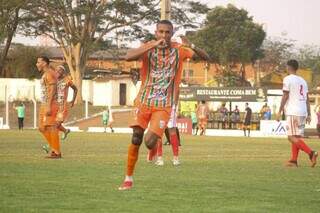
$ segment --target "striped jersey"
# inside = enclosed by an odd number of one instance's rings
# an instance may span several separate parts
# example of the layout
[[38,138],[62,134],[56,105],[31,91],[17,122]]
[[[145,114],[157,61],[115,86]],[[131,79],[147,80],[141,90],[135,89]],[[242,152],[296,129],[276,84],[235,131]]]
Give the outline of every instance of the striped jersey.
[[67,109],[67,103],[68,91],[70,86],[73,85],[72,78],[70,75],[67,75],[62,78],[63,79],[58,80],[57,85],[57,102],[59,106],[59,111],[62,111]]
[[141,80],[142,82],[141,87],[136,99],[136,103],[144,105],[151,107],[171,107],[178,100],[179,86],[181,79],[182,70],[183,66],[183,61],[188,58],[192,57],[194,53],[191,49],[184,47],[180,44],[176,43],[171,43],[171,47],[162,49],[154,48],[146,52],[142,57],[142,67],[140,73]]
[[[42,76],[40,80],[40,100],[42,104],[47,105],[49,101],[48,98],[49,94],[49,87],[52,85],[56,85],[57,83],[57,78],[55,72],[52,70],[48,70],[50,71],[45,71]],[[54,95],[54,101],[56,97],[56,92]]]

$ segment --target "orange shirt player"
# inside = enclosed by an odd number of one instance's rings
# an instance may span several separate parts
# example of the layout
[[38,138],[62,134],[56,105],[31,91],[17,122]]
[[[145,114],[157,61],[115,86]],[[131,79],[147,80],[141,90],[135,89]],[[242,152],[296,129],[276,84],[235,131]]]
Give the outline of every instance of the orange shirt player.
[[57,79],[55,71],[49,65],[50,61],[46,56],[42,56],[37,58],[37,62],[36,64],[37,68],[42,75],[40,82],[41,88],[41,102],[39,116],[39,130],[44,136],[47,141],[51,151],[50,155],[46,158],[57,159],[61,158],[60,144],[57,126],[56,117],[58,109],[57,105],[56,100]]
[[67,136],[70,132],[70,130],[63,127],[62,123],[64,122],[68,114],[68,108],[69,108],[67,100],[69,87],[73,88],[73,97],[71,102],[70,103],[70,107],[73,107],[77,94],[78,90],[76,86],[73,84],[72,77],[66,73],[64,66],[60,65],[56,68],[57,78],[58,76],[57,89],[57,102],[58,106],[57,123],[58,129],[63,132],[63,134],[62,139],[65,140]]
[[[196,52],[201,58],[208,59],[207,53],[191,44],[185,37],[182,37],[182,44],[170,42],[173,35],[173,26],[171,22],[167,20],[162,20],[157,23],[155,34],[156,39],[146,43],[135,49],[128,50],[126,57],[127,61],[136,60],[142,60],[142,67],[140,71],[140,75],[142,82],[140,90],[135,101],[137,107],[134,120],[130,126],[133,130],[132,139],[128,151],[127,169],[125,179],[119,190],[125,190],[130,189],[133,185],[133,173],[135,165],[138,159],[139,148],[142,143],[144,137],[145,144],[150,151],[157,145],[157,141],[161,138],[169,120],[172,106],[178,93],[177,91],[181,80],[182,67],[184,59],[191,58]],[[144,136],[144,131],[148,126],[148,131]]]

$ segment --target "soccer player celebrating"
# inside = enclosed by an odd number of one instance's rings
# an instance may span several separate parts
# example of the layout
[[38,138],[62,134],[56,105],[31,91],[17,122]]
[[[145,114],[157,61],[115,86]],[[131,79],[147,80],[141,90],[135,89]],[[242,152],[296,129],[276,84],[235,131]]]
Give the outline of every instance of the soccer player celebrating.
[[57,78],[58,76],[57,89],[57,101],[58,107],[57,122],[57,126],[59,130],[63,132],[62,140],[63,139],[64,140],[70,132],[70,130],[63,127],[62,123],[64,122],[68,114],[68,105],[67,100],[69,87],[73,88],[73,97],[71,102],[70,103],[70,107],[73,107],[77,94],[78,90],[76,86],[73,83],[71,76],[67,74],[65,68],[61,65],[56,68]]
[[49,66],[49,62],[50,62],[48,58],[44,56],[38,58],[36,64],[37,68],[42,75],[40,82],[41,86],[41,102],[39,116],[39,131],[43,134],[47,141],[51,149],[51,153],[47,158],[57,159],[61,157],[59,137],[59,132],[57,128],[56,116],[58,111],[57,102],[56,104],[57,79],[55,71]]
[[[144,137],[145,144],[149,150],[154,148],[159,140],[162,136],[170,116],[172,106],[178,94],[178,87],[181,80],[182,66],[184,60],[193,56],[194,52],[198,54],[201,58],[209,59],[208,55],[202,50],[196,47],[183,37],[182,44],[170,42],[173,35],[173,26],[171,22],[167,20],[162,20],[157,23],[155,34],[156,39],[146,43],[135,49],[128,50],[126,57],[128,61],[142,59],[142,67],[140,71],[140,75],[142,82],[140,90],[135,101],[137,107],[135,115],[134,121],[131,125],[133,132],[131,143],[128,150],[127,169],[125,179],[119,190],[125,190],[130,189],[133,185],[133,174],[134,168],[138,159],[139,148]],[[144,136],[144,131],[148,126],[148,131]]]
[[280,107],[277,116],[277,120],[279,121],[281,117],[281,113],[284,112],[287,118],[287,131],[288,139],[291,143],[291,150],[292,154],[291,158],[286,165],[292,167],[296,167],[299,165],[297,163],[299,150],[301,150],[308,154],[309,158],[311,162],[311,167],[315,167],[318,154],[316,151],[312,151],[305,143],[303,139],[304,132],[305,122],[310,123],[311,119],[310,114],[310,107],[308,93],[308,87],[306,81],[302,78],[296,75],[299,65],[296,60],[289,60],[287,63],[287,70],[289,75],[283,79],[283,94]]

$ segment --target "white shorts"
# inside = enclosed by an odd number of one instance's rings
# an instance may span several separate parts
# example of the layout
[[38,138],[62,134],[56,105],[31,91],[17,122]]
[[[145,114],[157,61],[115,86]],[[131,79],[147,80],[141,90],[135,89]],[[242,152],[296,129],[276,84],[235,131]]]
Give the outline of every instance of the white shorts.
[[170,118],[167,125],[168,128],[173,128],[177,127],[177,120],[178,112],[178,108],[175,104],[174,106],[173,104],[171,114],[170,113]]
[[287,135],[290,136],[303,136],[304,134],[305,125],[306,117],[304,116],[300,116],[288,115],[287,118]]

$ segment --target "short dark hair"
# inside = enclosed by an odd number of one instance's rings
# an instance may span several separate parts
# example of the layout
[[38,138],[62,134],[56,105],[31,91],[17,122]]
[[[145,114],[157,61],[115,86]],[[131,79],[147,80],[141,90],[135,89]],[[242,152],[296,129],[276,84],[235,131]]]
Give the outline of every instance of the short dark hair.
[[50,61],[50,59],[46,56],[41,56],[37,58],[40,58],[49,65]]
[[173,30],[173,25],[171,21],[167,20],[163,19],[165,20],[162,20],[158,21],[157,26],[160,24],[163,24],[170,25]]
[[291,59],[293,60],[289,60],[287,63],[287,65],[291,67],[292,69],[297,70],[298,70],[299,66],[299,64],[297,60]]
[[202,100],[201,103],[204,104],[205,104],[205,100]]

